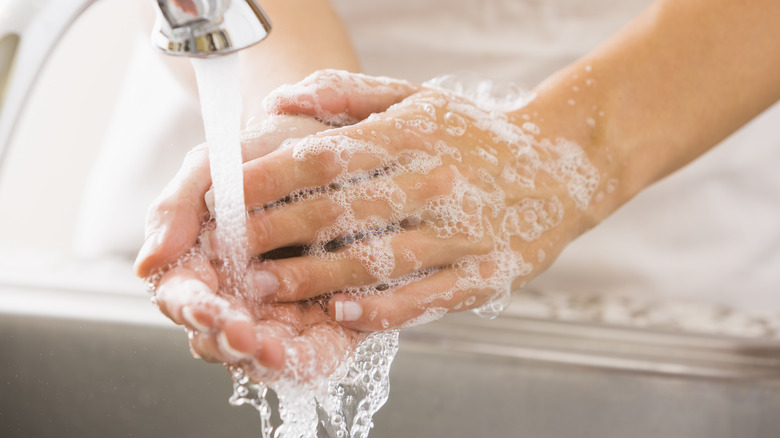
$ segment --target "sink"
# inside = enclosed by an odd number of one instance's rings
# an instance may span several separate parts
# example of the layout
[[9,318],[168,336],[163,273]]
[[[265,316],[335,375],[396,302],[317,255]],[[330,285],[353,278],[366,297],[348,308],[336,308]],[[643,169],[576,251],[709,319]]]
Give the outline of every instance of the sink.
[[[508,313],[491,322],[469,314],[452,314],[438,322],[402,331],[400,350],[392,368],[390,400],[375,417],[371,437],[528,437],[532,438],[607,437],[777,437],[780,422],[780,340],[740,337],[534,318]],[[0,279],[0,437],[118,437],[122,436],[259,437],[259,419],[251,407],[229,407],[227,400],[233,390],[226,370],[191,358],[183,331],[159,316],[137,282],[107,290],[106,284],[68,285],[64,282],[22,281],[8,275]]]

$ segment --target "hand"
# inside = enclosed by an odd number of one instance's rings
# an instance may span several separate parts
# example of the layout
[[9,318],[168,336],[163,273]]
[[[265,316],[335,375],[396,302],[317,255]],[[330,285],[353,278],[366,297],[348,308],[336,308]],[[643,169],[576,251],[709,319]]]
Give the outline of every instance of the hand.
[[339,325],[326,315],[322,304],[314,301],[294,303],[268,304],[253,307],[230,296],[216,295],[218,283],[215,270],[207,260],[197,255],[184,258],[178,266],[164,274],[155,295],[160,310],[176,323],[188,327],[191,348],[194,355],[207,361],[242,367],[251,380],[267,382],[282,378],[303,382],[322,376],[330,375],[363,338],[364,334]]
[[251,249],[256,256],[294,245],[308,248],[298,257],[266,261],[256,266],[254,275],[264,279],[255,283],[254,295],[286,304],[328,295],[328,315],[349,328],[366,331],[403,327],[433,320],[447,312],[479,308],[489,315],[499,311],[512,288],[517,288],[547,267],[569,241],[594,223],[588,207],[601,183],[600,174],[582,148],[569,140],[545,138],[539,131],[530,109],[513,113],[490,112],[449,92],[416,86],[402,81],[325,71],[269,95],[268,112],[309,115],[331,123],[358,123],[305,138],[292,146],[246,164],[244,175]]
[[[208,220],[209,214],[204,196],[211,186],[207,144],[202,144],[188,153],[180,170],[150,207],[147,214],[145,242],[138,254],[134,268],[137,275],[144,278],[172,263],[186,253],[196,244],[204,222]],[[278,117],[259,127],[253,127],[243,134],[242,140],[243,158],[245,162],[268,154],[281,146],[283,142],[292,138],[303,137],[330,127],[306,117]]]
[[[207,148],[201,145],[188,154],[181,169],[150,209],[147,222],[147,239],[136,261],[135,272],[155,285],[155,300],[161,311],[177,324],[184,325],[189,329],[192,352],[206,360],[243,366],[253,380],[271,380],[292,372],[297,373],[296,378],[307,379],[315,375],[327,375],[360,339],[361,335],[338,325],[325,316],[322,306],[314,303],[279,304],[249,309],[246,304],[217,294],[220,281],[218,272],[210,262],[202,256],[198,239],[203,224],[209,217],[204,196],[211,184]],[[262,129],[247,132],[242,139],[244,159],[255,159],[279,147],[285,140],[310,134],[329,127],[309,118],[299,117],[280,117],[273,120]],[[289,357],[296,357],[296,367],[284,366]]]

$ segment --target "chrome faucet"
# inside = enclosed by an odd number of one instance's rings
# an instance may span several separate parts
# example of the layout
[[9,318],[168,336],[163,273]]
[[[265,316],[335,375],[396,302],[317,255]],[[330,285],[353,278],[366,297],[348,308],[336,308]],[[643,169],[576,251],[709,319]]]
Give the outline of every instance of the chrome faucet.
[[173,55],[200,57],[225,54],[237,51],[257,43],[266,37],[271,28],[270,21],[258,4],[253,0],[156,0],[158,8],[158,17],[152,36],[153,43],[164,52]]
[[[39,73],[52,50],[62,35],[72,24],[95,0],[0,0],[0,161],[1,165],[15,125]],[[152,35],[152,44],[167,54],[180,56],[201,57],[220,55],[234,52],[253,45],[266,37],[271,28],[270,21],[255,0],[155,0],[157,19]]]

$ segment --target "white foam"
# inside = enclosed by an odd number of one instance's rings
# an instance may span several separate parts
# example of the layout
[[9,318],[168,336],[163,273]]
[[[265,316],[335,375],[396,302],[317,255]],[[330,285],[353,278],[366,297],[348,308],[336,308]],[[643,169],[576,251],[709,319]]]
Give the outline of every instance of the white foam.
[[[487,81],[460,82],[452,75],[425,83],[430,89],[394,105],[388,112],[369,116],[366,126],[380,121],[389,131],[358,126],[352,134],[334,133],[302,139],[291,145],[295,160],[315,160],[334,182],[331,186],[302,188],[289,197],[292,203],[318,199],[333,203],[341,214],[330,224],[318,231],[306,254],[326,260],[356,260],[374,280],[370,285],[342,288],[344,293],[356,295],[385,294],[447,268],[457,276],[450,289],[436,291],[418,303],[420,314],[404,325],[423,324],[439,318],[449,309],[475,308],[477,314],[493,318],[507,305],[512,287],[522,283],[548,256],[541,248],[525,254],[511,243],[539,241],[564,221],[567,204],[585,211],[600,184],[599,174],[580,145],[564,139],[549,137],[528,116],[520,127],[509,120],[505,111],[520,108],[534,98],[511,87],[499,87]],[[397,331],[385,331],[369,336],[346,361],[325,338],[294,338],[286,344],[287,364],[281,379],[269,385],[276,390],[282,403],[283,433],[311,437],[316,429],[316,402],[330,415],[326,427],[339,436],[364,436],[371,427],[371,417],[388,396],[387,374],[397,347]],[[376,90],[398,99],[417,87],[404,82],[328,70],[272,93],[265,103],[269,110],[288,104],[312,109],[319,119],[336,126],[357,122],[355,116],[329,107],[334,100],[323,100]],[[397,259],[391,241],[405,231],[400,224],[409,218],[418,218],[413,226],[441,239],[466,237],[481,253],[462,256],[447,266],[428,267],[410,250],[401,249]],[[410,205],[411,191],[426,188],[421,177],[435,171],[439,195],[426,198],[421,205]],[[304,380],[301,376],[319,375],[332,368],[338,370],[327,379]],[[398,276],[398,261],[414,267],[415,272]],[[370,319],[386,330],[391,322],[373,314]],[[515,194],[535,189],[539,195],[518,198]],[[360,206],[384,204],[376,213]],[[399,176],[412,180],[411,187],[401,186]],[[332,351],[315,354],[324,345],[331,345]],[[356,168],[357,158],[367,168]]]
[[562,222],[564,210],[562,203],[554,197],[548,200],[527,198],[518,204],[508,207],[501,223],[501,230],[508,237],[518,236],[527,242],[532,242],[540,238],[542,234],[556,227]]
[[284,85],[271,92],[265,99],[263,103],[266,110],[269,114],[276,114],[278,108],[288,106],[298,107],[313,112],[316,118],[322,122],[336,126],[344,126],[356,123],[361,120],[355,115],[349,113],[346,108],[329,106],[331,102],[347,101],[349,95],[373,94],[378,93],[386,96],[391,101],[399,101],[405,96],[411,93],[416,87],[409,82],[386,77],[376,77],[336,70],[322,70],[314,73],[296,84]]
[[[510,248],[509,241],[515,236],[527,242],[534,242],[564,221],[564,203],[555,196],[545,199],[523,199],[512,205],[506,205],[506,196],[493,173],[485,166],[499,167],[499,180],[526,189],[535,189],[542,176],[566,187],[566,193],[577,209],[587,209],[599,184],[599,174],[579,144],[560,138],[549,140],[529,116],[521,127],[510,122],[504,111],[521,107],[533,99],[521,93],[498,95],[489,81],[459,82],[453,75],[428,81],[425,85],[440,91],[421,95],[395,105],[387,114],[375,114],[368,119],[373,122],[382,121],[415,141],[408,145],[392,144],[387,136],[364,136],[359,140],[342,135],[300,142],[295,147],[295,157],[304,161],[325,152],[332,153],[340,170],[336,179],[343,188],[325,195],[342,208],[343,213],[332,225],[320,231],[309,254],[330,259],[349,258],[359,261],[379,284],[400,286],[414,279],[392,279],[396,262],[389,242],[392,236],[402,232],[395,224],[409,216],[420,217],[431,235],[444,239],[462,235],[476,243],[490,241],[494,248],[488,255],[462,257],[453,264],[460,275],[456,289],[490,290],[491,298],[478,312],[492,316],[501,308],[514,280],[533,271],[533,266]],[[449,169],[450,189],[448,193],[428,199],[422,207],[410,212],[402,188],[390,183],[390,177],[406,174],[424,175],[435,169]],[[350,159],[357,153],[374,157],[378,167],[385,167],[380,176],[361,177],[349,172]],[[391,212],[389,217],[358,218],[352,204],[358,200],[383,201]],[[479,159],[464,161],[458,143],[452,143],[438,131],[443,126],[447,135],[456,140],[473,131],[477,138],[484,133],[488,140],[474,145],[469,153]],[[355,80],[365,86],[371,80],[360,76],[353,80],[334,71],[316,78],[315,89],[340,81],[354,87]],[[326,244],[335,238],[350,234],[363,236],[361,241],[336,254],[324,250]],[[493,263],[492,274],[485,278],[476,267],[482,263]],[[349,290],[362,294],[375,292],[377,287],[369,286]],[[414,118],[399,118],[392,115],[394,110],[414,114]],[[546,257],[543,253],[535,254],[538,264]],[[345,189],[352,184],[363,189]],[[423,188],[420,182],[413,189]]]
[[[389,367],[397,348],[397,333],[378,334],[363,342],[348,361],[325,334],[317,335],[317,331],[310,329],[306,338],[280,324],[280,339],[284,339],[285,369],[268,386],[276,392],[279,400],[279,414],[283,422],[274,435],[281,437],[316,437],[318,423],[317,404],[321,402],[330,421],[336,424],[338,418],[356,418],[354,425],[343,425],[352,436],[366,436],[371,425],[371,417],[386,400],[389,392]],[[234,279],[221,294],[240,294],[243,290],[243,276],[248,262],[241,148],[239,139],[240,101],[237,85],[237,57],[230,56],[206,60],[195,60],[209,147],[215,198],[215,207],[220,258],[225,261],[226,278]],[[383,149],[372,144],[341,137],[326,138],[318,141],[300,141],[293,146],[294,157],[301,160],[327,152],[332,153],[341,172],[346,173],[348,164],[354,152],[381,156]],[[234,374],[234,395],[230,401],[235,404],[250,403],[261,413],[261,435],[271,438],[270,408],[265,398],[265,386],[250,383],[243,371]],[[367,267],[377,278],[388,278],[395,263],[385,241],[375,238],[367,244],[349,247],[350,255],[371,262]],[[388,180],[383,180],[363,190],[354,190],[354,196],[386,200],[394,208],[401,208],[406,199]],[[370,381],[348,382],[352,375],[335,373],[328,378],[329,370],[338,370],[339,366],[352,368],[362,376],[371,376]],[[242,365],[248,374],[257,377],[270,376],[267,370],[253,360]],[[376,219],[365,223],[364,234],[387,227],[388,221]],[[352,122],[350,118],[340,118],[322,113],[322,118],[334,124]],[[321,192],[303,190],[298,193],[298,200],[321,196]],[[333,389],[350,386],[355,394],[348,396]],[[256,302],[247,308],[250,312],[262,310]],[[431,125],[415,124],[415,129],[431,129]],[[197,249],[189,257],[203,257]],[[233,309],[222,308],[226,315]]]
[[429,307],[425,309],[424,313],[418,316],[407,321],[403,324],[401,328],[407,328],[425,324],[435,321],[442,318],[448,311],[448,309],[443,307]]

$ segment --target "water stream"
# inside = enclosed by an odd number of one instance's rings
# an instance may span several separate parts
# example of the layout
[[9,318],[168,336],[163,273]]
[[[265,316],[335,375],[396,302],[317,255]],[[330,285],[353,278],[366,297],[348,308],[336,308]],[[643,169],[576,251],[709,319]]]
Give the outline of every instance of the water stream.
[[230,284],[231,293],[242,291],[243,276],[249,259],[243,184],[242,155],[240,140],[240,132],[242,105],[238,76],[238,54],[224,56],[204,59],[193,58],[192,63],[196,74],[207,143],[209,144],[209,156],[215,204],[215,210],[220,257],[225,264],[225,271],[231,273]]
[[[319,423],[323,424],[320,431],[332,437],[367,437],[372,425],[372,416],[387,400],[389,393],[389,369],[398,347],[398,331],[387,331],[369,335],[331,376],[323,376],[319,382],[302,383],[288,379],[262,385],[251,382],[241,368],[231,367],[234,391],[229,403],[234,405],[249,404],[257,409],[261,418],[261,434],[262,438],[279,437],[317,437]],[[219,256],[223,262],[222,271],[226,274],[221,294],[241,297],[246,289],[245,276],[250,258],[247,235],[247,219],[243,188],[242,151],[240,141],[241,100],[238,76],[238,54],[203,59],[193,59],[199,90],[209,155],[215,204],[215,214]],[[279,401],[279,414],[283,422],[275,431],[271,421],[271,406],[265,397],[269,388],[275,392]],[[294,351],[288,349],[288,355],[294,358]]]

